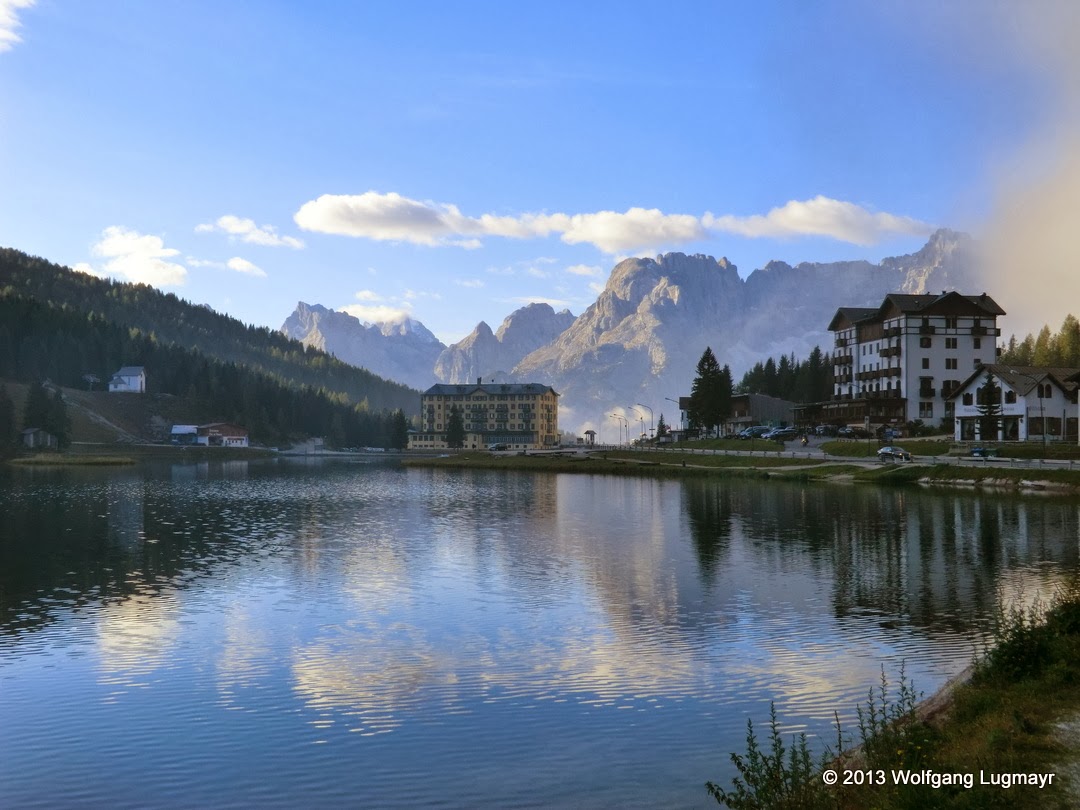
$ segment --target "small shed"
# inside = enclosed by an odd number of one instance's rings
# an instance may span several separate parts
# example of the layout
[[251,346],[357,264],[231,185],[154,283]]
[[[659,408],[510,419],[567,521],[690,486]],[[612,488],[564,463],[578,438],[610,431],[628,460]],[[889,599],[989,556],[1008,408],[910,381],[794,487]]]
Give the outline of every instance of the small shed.
[[198,443],[198,426],[194,425],[173,425],[170,432],[170,443],[174,445],[193,445]]
[[21,434],[22,445],[30,449],[58,449],[58,442],[56,436],[43,429],[31,427],[23,430]]

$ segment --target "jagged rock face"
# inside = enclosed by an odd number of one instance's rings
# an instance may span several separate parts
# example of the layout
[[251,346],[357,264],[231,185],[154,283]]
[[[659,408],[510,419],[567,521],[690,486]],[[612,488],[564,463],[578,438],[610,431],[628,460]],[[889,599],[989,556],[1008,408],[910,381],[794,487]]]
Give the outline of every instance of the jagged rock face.
[[574,316],[567,310],[556,313],[549,304],[533,303],[517,310],[506,317],[495,334],[483,320],[466,338],[443,351],[436,361],[434,373],[441,382],[459,384],[471,382],[479,378],[507,381],[511,380],[510,372],[522,358],[537,349],[550,343],[574,322]]
[[696,363],[707,345],[711,347],[722,364],[729,364],[737,378],[756,361],[794,352],[803,358],[816,344],[829,351],[831,339],[826,326],[840,306],[877,306],[889,292],[924,293],[952,289],[981,292],[974,275],[974,254],[968,236],[939,230],[919,253],[886,259],[876,266],[864,261],[791,265],[774,261],[742,280],[728,260],[671,253],[651,259],[628,259],[615,267],[598,299],[557,340],[529,354],[513,369],[514,378],[551,384],[561,395],[561,425],[570,430],[602,424],[615,409],[629,412],[635,403],[649,404],[657,413],[663,406],[670,424],[678,406],[664,402],[689,393]]
[[406,384],[424,391],[436,381],[432,372],[434,361],[446,347],[423,324],[410,318],[379,324],[365,324],[347,313],[330,310],[320,305],[309,305],[301,301],[294,312],[287,318],[280,331],[304,343],[331,353],[343,361],[369,370],[382,377]]
[[560,422],[563,429],[615,431],[609,415],[617,409],[631,415],[634,404],[644,403],[654,408],[654,419],[663,411],[669,424],[677,420],[677,405],[664,400],[688,394],[698,359],[707,345],[737,378],[757,361],[792,353],[803,359],[815,345],[832,351],[827,325],[840,306],[878,306],[888,293],[983,292],[975,270],[975,248],[968,236],[941,229],[915,254],[888,258],[876,265],[864,261],[788,264],[774,260],[741,280],[735,266],[723,258],[671,253],[652,259],[628,259],[615,266],[595,303],[576,319],[567,311],[556,313],[548,304],[531,304],[510,314],[495,333],[482,321],[465,340],[446,348],[416,321],[368,327],[350,316],[301,303],[281,331],[386,377],[426,390],[432,382],[469,383],[478,378],[551,384],[560,394]]

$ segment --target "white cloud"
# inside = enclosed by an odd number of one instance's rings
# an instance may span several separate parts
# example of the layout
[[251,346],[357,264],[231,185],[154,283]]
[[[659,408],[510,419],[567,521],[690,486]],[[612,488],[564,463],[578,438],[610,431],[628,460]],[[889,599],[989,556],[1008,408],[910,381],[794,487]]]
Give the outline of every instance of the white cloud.
[[240,257],[233,257],[226,262],[226,266],[230,269],[241,273],[263,278],[267,277],[265,271],[249,261]]
[[566,268],[566,272],[575,275],[590,277],[599,277],[602,273],[602,267],[594,265],[577,264]]
[[355,298],[360,301],[374,302],[381,301],[383,297],[371,290],[361,290],[355,293]]
[[526,270],[528,275],[537,278],[545,279],[551,277],[549,272],[537,267],[531,267]]
[[143,235],[119,226],[111,226],[104,230],[100,240],[92,248],[92,254],[107,259],[102,269],[108,275],[139,283],[145,283],[157,286],[181,286],[186,282],[187,270],[183,266],[166,260],[179,254],[178,250],[165,247],[162,238],[152,235]]
[[604,292],[605,288],[606,288],[604,284],[599,282],[589,282],[589,289],[599,295],[600,293]]
[[259,226],[252,220],[231,215],[223,215],[213,223],[206,223],[196,226],[195,232],[220,232],[239,239],[244,242],[266,246],[284,246],[296,249],[300,249],[304,247],[303,241],[294,237],[278,235],[274,227],[269,225]]
[[356,304],[342,307],[338,310],[344,312],[366,323],[379,323],[399,321],[410,315],[409,305],[398,307],[383,304],[377,305],[368,305]]
[[790,201],[783,206],[772,209],[767,214],[742,217],[727,215],[717,217],[707,212],[701,221],[711,230],[731,233],[752,238],[764,237],[823,236],[859,245],[872,245],[894,235],[927,236],[934,230],[934,226],[912,218],[879,212],[875,213],[853,203],[835,200],[820,195],[808,201]]
[[484,288],[485,284],[481,279],[458,279],[453,282],[459,286],[472,289]]
[[32,7],[37,0],[0,0],[0,52],[6,52],[22,41],[17,32],[21,25],[17,12]]
[[610,254],[656,245],[673,245],[706,239],[709,235],[698,218],[688,215],[665,214],[657,209],[633,208],[624,213],[606,211],[569,217],[562,236],[562,241],[570,244],[589,243]]
[[455,205],[413,200],[396,193],[365,192],[359,195],[324,195],[302,205],[293,218],[305,230],[364,238],[436,246],[480,247],[480,238],[494,236],[517,239],[544,238],[556,233],[566,244],[591,244],[607,254],[631,253],[705,240],[722,231],[752,238],[767,237],[823,236],[860,245],[874,244],[894,235],[927,235],[933,227],[910,217],[871,211],[857,204],[819,196],[807,201],[791,201],[764,214],[750,216],[669,214],[656,209],[633,207],[624,212],[606,211],[570,215],[564,213],[466,216]]
[[190,267],[196,268],[211,267],[222,269],[225,269],[226,265],[224,263],[216,261],[199,259],[195,257],[189,256],[185,258],[186,264]]

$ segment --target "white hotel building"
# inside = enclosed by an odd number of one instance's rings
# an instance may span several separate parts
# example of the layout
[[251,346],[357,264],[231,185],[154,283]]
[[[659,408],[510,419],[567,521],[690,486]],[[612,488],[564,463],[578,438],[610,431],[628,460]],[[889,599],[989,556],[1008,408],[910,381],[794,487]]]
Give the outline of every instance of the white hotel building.
[[[826,422],[869,425],[898,424],[919,420],[930,425],[953,415],[954,402],[949,396],[982,365],[995,362],[997,355],[998,317],[1006,314],[989,295],[962,295],[954,291],[935,295],[889,294],[878,308],[840,308],[828,326],[836,338],[832,359],[834,380],[832,401],[815,405],[812,416]],[[811,418],[810,408],[804,408],[805,418]]]

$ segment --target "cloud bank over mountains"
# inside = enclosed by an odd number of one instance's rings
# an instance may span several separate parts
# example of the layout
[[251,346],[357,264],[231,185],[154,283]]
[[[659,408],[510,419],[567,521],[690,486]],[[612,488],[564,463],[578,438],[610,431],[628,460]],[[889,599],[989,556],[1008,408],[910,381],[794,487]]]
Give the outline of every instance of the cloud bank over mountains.
[[457,246],[469,249],[481,247],[483,238],[537,239],[556,234],[565,244],[590,244],[609,255],[702,241],[724,232],[752,238],[826,237],[858,245],[872,245],[895,236],[928,236],[935,227],[911,217],[873,211],[854,203],[836,200],[820,195],[806,201],[790,201],[761,215],[669,214],[653,208],[632,207],[624,212],[604,211],[589,213],[526,213],[515,216],[488,214],[468,216],[453,204],[410,199],[399,194],[370,191],[357,195],[325,194],[302,205],[293,218],[303,230],[382,241],[403,242],[429,246]]

